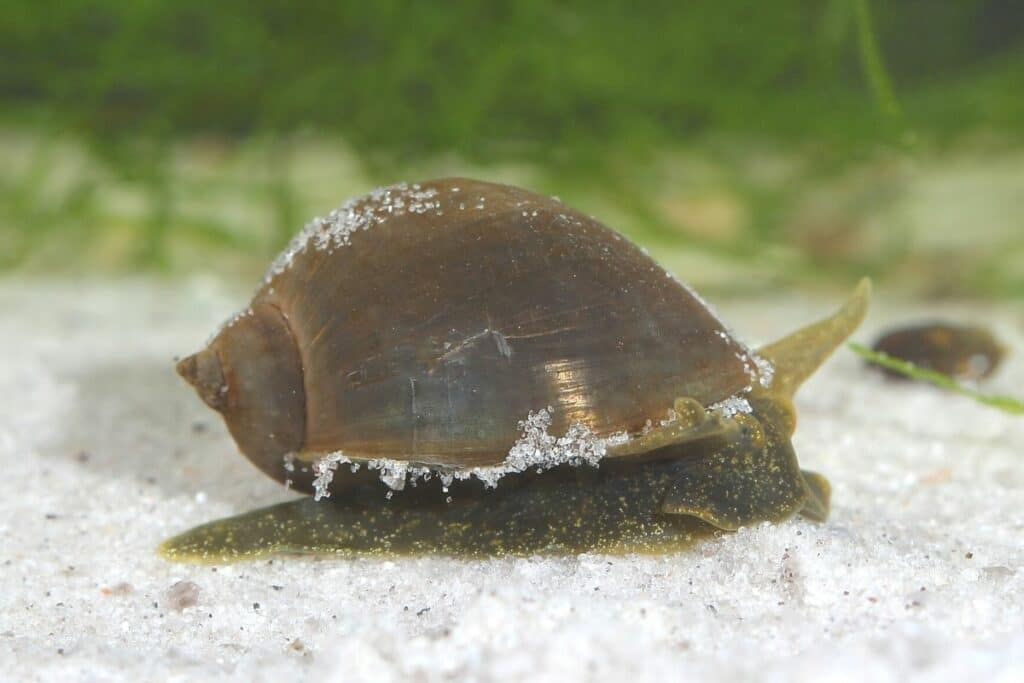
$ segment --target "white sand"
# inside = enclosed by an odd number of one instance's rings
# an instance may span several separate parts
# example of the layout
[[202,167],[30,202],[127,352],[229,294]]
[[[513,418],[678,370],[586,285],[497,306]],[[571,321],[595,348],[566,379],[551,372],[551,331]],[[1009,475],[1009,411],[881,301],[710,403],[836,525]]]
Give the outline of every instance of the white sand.
[[[27,283],[7,281],[0,286],[0,454],[5,479],[0,511],[0,680],[459,680],[764,680],[1020,681],[1024,670],[1024,421],[926,387],[887,384],[842,352],[800,393],[796,447],[804,466],[826,473],[834,485],[833,518],[824,526],[798,521],[721,536],[683,554],[655,558],[599,556],[471,561],[436,558],[391,561],[282,558],[232,566],[204,567],[168,564],[152,552],[159,540],[198,523],[290,497],[238,456],[221,423],[172,372],[172,357],[197,349],[217,323],[245,302],[243,293],[229,294],[213,282]],[[975,306],[939,309],[892,305],[876,308],[860,340],[891,321],[941,312],[991,323],[1017,350],[989,390],[1024,394],[1024,320],[1020,309]],[[766,341],[827,311],[842,298],[763,303],[717,302],[722,315],[749,341]],[[198,587],[197,605],[176,611],[170,587],[183,579]]]

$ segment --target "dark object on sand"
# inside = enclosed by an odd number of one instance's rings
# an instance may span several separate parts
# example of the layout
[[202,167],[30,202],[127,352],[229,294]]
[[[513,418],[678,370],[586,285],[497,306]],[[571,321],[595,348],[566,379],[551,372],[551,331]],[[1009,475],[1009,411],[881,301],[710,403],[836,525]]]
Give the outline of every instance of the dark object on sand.
[[[995,372],[1006,353],[1005,347],[1001,345],[990,331],[982,327],[933,322],[894,329],[882,335],[873,345],[873,349],[894,358],[912,363],[918,367],[938,372],[961,381],[977,381],[988,377]],[[876,365],[892,379],[911,379],[907,376]]]

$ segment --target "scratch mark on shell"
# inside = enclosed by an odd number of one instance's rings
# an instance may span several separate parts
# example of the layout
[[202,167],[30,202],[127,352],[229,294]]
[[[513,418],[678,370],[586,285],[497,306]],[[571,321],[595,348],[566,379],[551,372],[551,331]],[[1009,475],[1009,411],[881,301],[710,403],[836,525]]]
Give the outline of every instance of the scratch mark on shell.
[[497,330],[491,330],[491,335],[500,354],[507,359],[510,359],[512,354],[512,349],[507,337]]
[[418,422],[419,424],[416,405],[416,382],[414,378],[410,377],[409,379],[411,394],[411,412],[413,429],[412,448],[412,455],[416,455],[418,452]]

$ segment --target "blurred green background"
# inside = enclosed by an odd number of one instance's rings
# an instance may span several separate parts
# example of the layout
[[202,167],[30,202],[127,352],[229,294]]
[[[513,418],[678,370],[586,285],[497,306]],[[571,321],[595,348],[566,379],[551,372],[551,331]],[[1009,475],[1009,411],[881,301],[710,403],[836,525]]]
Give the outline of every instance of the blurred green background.
[[686,280],[720,290],[755,291],[767,286],[847,284],[862,272],[922,296],[1021,297],[1024,283],[1024,1],[1005,0],[776,0],[760,3],[690,2],[346,2],[93,0],[34,3],[7,3],[0,33],[0,273],[211,272],[249,282],[305,221],[378,184],[455,174],[512,182],[561,197],[642,243]]

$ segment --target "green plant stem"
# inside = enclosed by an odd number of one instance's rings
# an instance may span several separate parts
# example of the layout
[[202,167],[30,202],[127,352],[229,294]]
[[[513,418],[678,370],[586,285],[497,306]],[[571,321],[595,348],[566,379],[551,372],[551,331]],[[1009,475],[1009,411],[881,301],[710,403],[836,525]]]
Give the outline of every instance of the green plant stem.
[[895,358],[887,354],[870,349],[860,344],[848,343],[850,349],[868,361],[913,379],[923,381],[950,392],[968,397],[980,403],[1014,415],[1024,415],[1024,402],[1009,396],[985,394],[964,386],[949,376],[932,370],[922,368],[912,363]]
[[882,113],[888,117],[897,118],[901,116],[901,109],[895,97],[889,77],[875,35],[868,0],[853,0],[855,9],[858,32],[858,41],[861,61],[874,97]]

